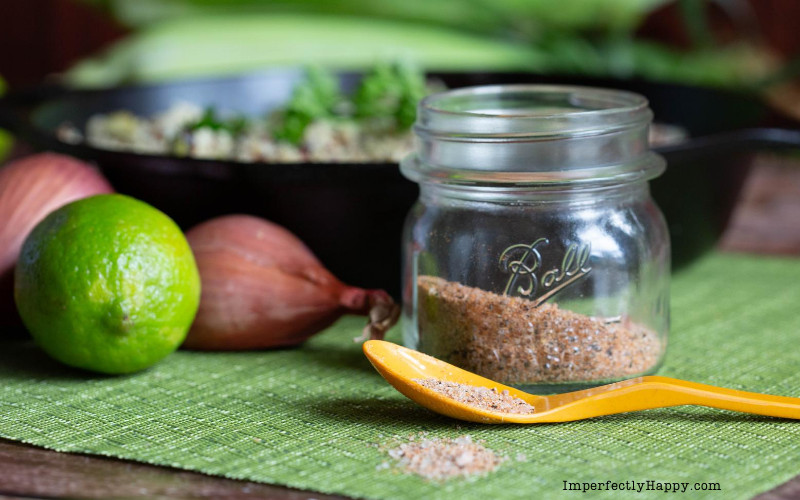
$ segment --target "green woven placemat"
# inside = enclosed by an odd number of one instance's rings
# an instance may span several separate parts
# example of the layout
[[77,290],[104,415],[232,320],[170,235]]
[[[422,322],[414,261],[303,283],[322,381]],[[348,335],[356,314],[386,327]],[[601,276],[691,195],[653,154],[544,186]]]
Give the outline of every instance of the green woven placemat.
[[[566,424],[518,427],[469,425],[438,416],[403,398],[376,374],[351,340],[360,328],[361,319],[346,319],[300,349],[249,353],[176,353],[149,371],[132,376],[112,378],[93,377],[56,365],[30,344],[0,343],[0,436],[58,450],[106,455],[220,475],[367,498],[549,498],[583,494],[564,491],[564,482],[638,481],[689,482],[689,493],[696,482],[718,482],[722,491],[704,494],[716,498],[748,498],[773,487],[800,473],[800,423],[693,407],[677,407]],[[673,279],[672,330],[668,358],[661,374],[742,389],[800,397],[800,260],[721,255],[709,255]],[[487,477],[438,484],[377,467],[387,459],[374,444],[421,431],[452,437],[467,433],[511,459]],[[594,492],[606,498],[661,496],[661,493]]]

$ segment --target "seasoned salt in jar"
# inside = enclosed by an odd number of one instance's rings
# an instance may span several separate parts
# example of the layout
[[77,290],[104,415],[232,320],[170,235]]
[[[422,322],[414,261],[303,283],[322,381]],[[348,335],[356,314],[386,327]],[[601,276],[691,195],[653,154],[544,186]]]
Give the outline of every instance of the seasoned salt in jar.
[[404,342],[408,346],[501,383],[542,392],[557,392],[653,373],[658,369],[666,348],[669,319],[669,237],[663,216],[650,195],[648,181],[664,172],[664,160],[648,149],[648,128],[653,116],[644,97],[629,92],[568,86],[510,85],[459,89],[429,96],[420,103],[415,129],[418,149],[401,163],[402,174],[420,185],[420,198],[409,214],[404,233]]

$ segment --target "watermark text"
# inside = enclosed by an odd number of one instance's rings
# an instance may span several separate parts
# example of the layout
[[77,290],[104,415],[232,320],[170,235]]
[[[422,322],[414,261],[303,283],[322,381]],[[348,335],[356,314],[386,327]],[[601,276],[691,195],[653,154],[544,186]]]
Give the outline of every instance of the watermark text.
[[575,482],[563,480],[563,490],[580,492],[584,493],[592,491],[631,491],[639,493],[647,491],[655,491],[667,493],[684,493],[698,491],[722,491],[720,483],[714,482],[676,482],[649,480],[641,481],[615,481],[609,480],[605,481]]

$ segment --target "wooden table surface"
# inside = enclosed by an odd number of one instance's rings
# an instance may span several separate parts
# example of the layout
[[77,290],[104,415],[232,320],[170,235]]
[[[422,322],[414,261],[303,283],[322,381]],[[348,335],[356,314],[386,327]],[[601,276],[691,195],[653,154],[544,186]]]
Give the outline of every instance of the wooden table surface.
[[[33,498],[219,498],[242,499],[271,498],[294,500],[311,498],[322,499],[343,498],[250,482],[231,480],[190,472],[109,458],[75,454],[59,453],[27,445],[0,439],[0,497]],[[728,228],[718,245],[723,251],[749,252],[800,256],[800,157],[778,156],[757,156]],[[800,464],[796,478],[756,498],[761,500],[800,499]]]

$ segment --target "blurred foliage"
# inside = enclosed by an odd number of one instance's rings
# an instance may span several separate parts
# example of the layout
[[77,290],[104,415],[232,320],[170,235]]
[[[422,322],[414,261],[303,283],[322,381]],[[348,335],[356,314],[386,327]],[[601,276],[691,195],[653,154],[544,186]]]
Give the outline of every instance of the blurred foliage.
[[551,0],[291,0],[85,0],[110,10],[118,20],[130,26],[140,27],[170,19],[191,15],[278,13],[318,13],[392,19],[434,24],[487,34],[498,34],[530,37],[532,33],[541,30],[569,31],[592,30],[630,31],[639,25],[644,16],[654,8],[669,2],[669,0],[558,0],[557,5]]
[[670,0],[393,0],[84,0],[104,7],[122,22],[139,30],[99,58],[82,63],[69,74],[71,83],[83,86],[112,85],[128,81],[157,81],[180,77],[234,73],[270,65],[319,64],[338,69],[369,69],[378,60],[410,58],[429,70],[524,70],[548,73],[574,73],[599,76],[631,77],[719,86],[742,86],[765,71],[751,49],[742,46],[712,47],[702,13],[702,0],[679,0],[688,23],[687,28],[699,45],[694,51],[679,51],[651,42],[637,40],[633,33],[651,11]]
[[315,65],[338,69],[366,70],[381,60],[410,59],[428,69],[463,70],[478,68],[490,70],[507,70],[525,68],[539,64],[542,56],[524,44],[499,41],[451,29],[384,20],[304,14],[277,14],[273,15],[234,15],[189,17],[154,24],[121,41],[97,57],[81,62],[67,74],[67,81],[77,86],[109,86],[129,82],[154,82],[180,78],[232,74],[268,66]]

